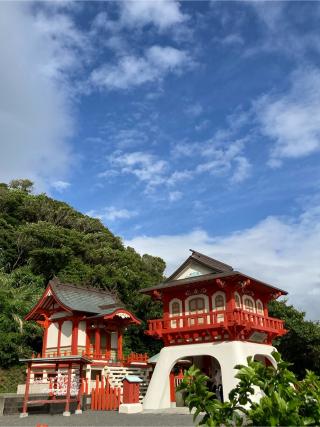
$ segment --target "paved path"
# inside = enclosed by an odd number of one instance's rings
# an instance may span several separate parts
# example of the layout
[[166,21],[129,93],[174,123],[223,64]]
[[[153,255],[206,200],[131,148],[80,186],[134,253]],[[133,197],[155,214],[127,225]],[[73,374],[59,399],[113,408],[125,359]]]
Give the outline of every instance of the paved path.
[[172,410],[165,413],[161,411],[149,413],[149,412],[138,414],[120,414],[115,411],[86,411],[81,415],[72,415],[69,417],[64,417],[61,415],[32,415],[21,419],[18,415],[6,416],[0,417],[0,426],[31,426],[35,427],[38,423],[46,424],[50,427],[59,426],[85,426],[89,427],[106,426],[132,426],[136,427],[145,426],[193,426],[192,416],[177,408],[177,410]]

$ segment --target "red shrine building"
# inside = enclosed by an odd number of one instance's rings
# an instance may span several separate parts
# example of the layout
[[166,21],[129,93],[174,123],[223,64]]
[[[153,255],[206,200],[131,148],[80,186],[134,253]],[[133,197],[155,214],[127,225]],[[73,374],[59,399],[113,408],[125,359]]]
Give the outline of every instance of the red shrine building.
[[[38,322],[44,329],[42,352],[37,357],[21,360],[27,363],[27,376],[26,385],[18,386],[18,393],[24,392],[23,416],[28,415],[28,405],[37,404],[65,402],[64,415],[70,415],[70,404],[76,402],[76,413],[81,413],[82,393],[90,397],[92,409],[111,409],[106,397],[111,385],[117,394],[112,400],[123,404],[124,394],[121,383],[125,376],[128,380],[128,391],[131,380],[142,381],[140,387],[145,388],[138,397],[145,409],[159,409],[174,406],[176,401],[175,386],[181,379],[183,368],[193,363],[214,379],[221,390],[221,397],[226,399],[229,393],[237,384],[235,365],[246,364],[246,357],[251,356],[266,364],[274,364],[272,340],[286,333],[283,322],[268,315],[268,302],[288,293],[281,289],[235,270],[229,265],[192,250],[186,261],[164,282],[140,291],[163,303],[163,315],[161,319],[150,320],[146,334],[162,340],[164,345],[160,353],[148,360],[155,367],[150,380],[151,369],[147,363],[148,356],[134,353],[123,357],[122,344],[123,333],[128,325],[141,323],[114,295],[107,291],[61,283],[56,279],[51,280],[39,301],[25,318]],[[29,395],[38,393],[48,394],[49,400],[30,400]],[[139,393],[135,385],[135,401]],[[180,376],[175,374],[180,368]]]
[[90,394],[96,379],[108,378],[112,385],[121,387],[121,381],[124,376],[131,373],[140,375],[144,378],[147,374],[147,355],[132,353],[128,357],[123,357],[122,344],[123,332],[129,324],[140,324],[139,320],[123,306],[116,297],[107,291],[61,283],[56,279],[52,279],[49,283],[40,300],[24,319],[35,321],[43,327],[43,338],[42,353],[35,358],[21,360],[28,364],[26,385],[18,386],[18,393],[25,392],[24,406],[22,415],[27,415],[27,405],[36,403],[28,400],[30,394],[38,393],[65,396],[66,409],[63,415],[70,415],[69,407],[72,400],[78,402],[77,412],[81,413],[81,407],[80,385],[84,385],[81,391]]
[[247,356],[252,356],[268,364],[276,364],[271,354],[273,350],[272,340],[286,333],[282,320],[269,317],[268,310],[268,302],[288,293],[287,292],[235,270],[231,266],[192,250],[191,255],[165,282],[151,288],[143,289],[142,292],[163,303],[163,318],[150,321],[146,333],[163,341],[165,346],[158,356],[156,366],[144,400],[144,409],[168,408],[174,404],[174,395],[171,382],[172,370],[179,361],[189,361],[202,369],[209,375],[216,373],[225,398],[237,383],[234,366],[241,363],[245,364]]

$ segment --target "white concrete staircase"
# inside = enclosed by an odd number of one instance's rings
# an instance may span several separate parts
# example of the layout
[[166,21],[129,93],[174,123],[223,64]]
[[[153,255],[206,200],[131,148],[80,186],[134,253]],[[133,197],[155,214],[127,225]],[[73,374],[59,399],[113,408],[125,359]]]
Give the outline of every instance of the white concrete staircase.
[[106,366],[104,369],[105,375],[109,380],[111,387],[121,387],[122,391],[122,379],[127,375],[135,375],[141,378],[144,381],[140,385],[140,402],[142,402],[147,390],[149,383],[149,373],[151,370],[150,368],[130,367],[124,367]]

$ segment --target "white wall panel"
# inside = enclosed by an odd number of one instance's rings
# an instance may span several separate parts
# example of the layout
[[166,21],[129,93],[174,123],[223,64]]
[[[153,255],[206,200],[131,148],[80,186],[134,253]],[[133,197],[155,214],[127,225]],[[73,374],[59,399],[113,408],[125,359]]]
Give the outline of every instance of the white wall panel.
[[72,321],[64,321],[62,325],[61,344],[62,348],[64,346],[69,346],[71,345],[72,337]]

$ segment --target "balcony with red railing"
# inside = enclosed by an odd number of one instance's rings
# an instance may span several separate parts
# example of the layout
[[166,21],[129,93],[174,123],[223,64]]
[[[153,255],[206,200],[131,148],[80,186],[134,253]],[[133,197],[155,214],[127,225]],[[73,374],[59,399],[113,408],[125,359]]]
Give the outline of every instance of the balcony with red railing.
[[164,319],[156,319],[148,321],[148,327],[147,334],[158,338],[162,338],[169,343],[172,337],[180,337],[180,341],[186,341],[183,338],[201,337],[208,341],[210,338],[215,339],[218,335],[233,340],[239,339],[246,340],[253,332],[264,333],[268,342],[278,336],[284,335],[286,331],[282,320],[247,311],[240,309],[236,309],[232,311],[214,311],[181,315],[175,315],[169,318]]
[[[132,352],[126,356],[119,358],[116,351],[108,351],[97,353],[93,351],[86,352],[84,349],[80,354],[94,361],[105,361],[107,365],[118,366],[125,366],[137,364],[137,365],[146,364],[149,357],[147,353],[141,354]],[[38,354],[37,356],[33,355],[32,357],[52,358],[54,357],[69,356],[75,355],[70,351],[62,351],[58,352],[53,350],[43,353],[42,355]]]

